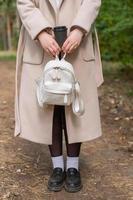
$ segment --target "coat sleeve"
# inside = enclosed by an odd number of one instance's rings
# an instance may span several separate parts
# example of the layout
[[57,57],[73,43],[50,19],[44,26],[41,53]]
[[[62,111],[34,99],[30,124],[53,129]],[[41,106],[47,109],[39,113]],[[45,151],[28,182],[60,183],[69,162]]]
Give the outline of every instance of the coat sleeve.
[[78,12],[71,25],[70,30],[72,30],[77,26],[81,27],[85,31],[85,35],[87,35],[89,32],[93,23],[94,23],[97,16],[99,12],[101,4],[101,0],[83,0],[80,8],[78,11]]
[[33,40],[36,40],[39,33],[43,30],[48,28],[52,28],[51,25],[43,15],[39,9],[36,6],[33,0],[17,0],[17,9],[21,20],[24,26]]

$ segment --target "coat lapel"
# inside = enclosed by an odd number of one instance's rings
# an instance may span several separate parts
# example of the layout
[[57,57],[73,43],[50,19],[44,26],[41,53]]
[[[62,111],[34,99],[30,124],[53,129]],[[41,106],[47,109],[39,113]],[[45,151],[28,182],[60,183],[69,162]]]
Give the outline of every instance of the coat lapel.
[[[53,8],[56,14],[58,11],[58,9],[56,5],[56,0],[48,0]],[[61,1],[60,4],[59,10],[64,0],[60,0]]]

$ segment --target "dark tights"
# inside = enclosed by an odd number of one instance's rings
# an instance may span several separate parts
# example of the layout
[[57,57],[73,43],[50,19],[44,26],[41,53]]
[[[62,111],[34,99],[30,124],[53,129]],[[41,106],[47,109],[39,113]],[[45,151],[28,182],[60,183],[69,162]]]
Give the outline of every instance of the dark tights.
[[81,143],[74,143],[68,144],[68,137],[66,124],[65,113],[65,108],[66,107],[62,106],[55,105],[54,108],[53,118],[52,135],[52,145],[48,145],[49,147],[50,152],[52,157],[58,156],[62,155],[63,145],[62,141],[63,137],[62,132],[63,134],[62,129],[64,129],[65,138],[67,153],[68,156],[74,157],[79,156],[80,151]]

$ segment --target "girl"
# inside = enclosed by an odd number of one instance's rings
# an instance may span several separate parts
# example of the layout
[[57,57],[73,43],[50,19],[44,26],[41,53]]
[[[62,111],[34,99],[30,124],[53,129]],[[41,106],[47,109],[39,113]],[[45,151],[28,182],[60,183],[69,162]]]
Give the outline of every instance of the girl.
[[[16,65],[15,116],[15,129],[14,136],[18,136],[34,142],[46,144],[48,145],[53,165],[53,170],[48,182],[48,186],[49,190],[56,191],[60,191],[65,183],[65,189],[69,192],[74,192],[78,191],[82,188],[82,184],[79,167],[79,155],[82,142],[85,142],[102,136],[100,117],[97,88],[102,84],[103,80],[102,68],[97,34],[94,23],[99,11],[101,0],[21,0],[17,0],[17,9],[22,22],[18,45]],[[61,51],[67,54],[66,58],[74,67],[76,76],[80,83],[81,93],[85,106],[85,112],[83,116],[79,117],[75,116],[69,106],[47,106],[43,109],[38,106],[36,95],[36,85],[35,80],[41,75],[44,65],[56,55],[60,53]],[[67,38],[61,49],[54,38],[53,29],[56,26],[66,26],[68,29],[68,33]],[[64,161],[62,149],[62,129],[64,131],[67,153],[66,168],[64,165]]]

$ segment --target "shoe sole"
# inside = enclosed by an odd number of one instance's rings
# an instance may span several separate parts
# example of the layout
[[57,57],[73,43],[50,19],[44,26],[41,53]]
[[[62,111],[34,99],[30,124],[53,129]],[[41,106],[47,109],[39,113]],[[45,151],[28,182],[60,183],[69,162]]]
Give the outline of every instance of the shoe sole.
[[64,187],[67,192],[71,192],[71,193],[80,191],[82,189],[83,185],[81,185],[77,187],[73,188],[71,186],[71,188],[66,185],[64,185]]
[[63,183],[62,185],[61,185],[57,187],[53,187],[48,185],[47,188],[51,191],[55,191],[56,192],[61,191],[64,185]]

